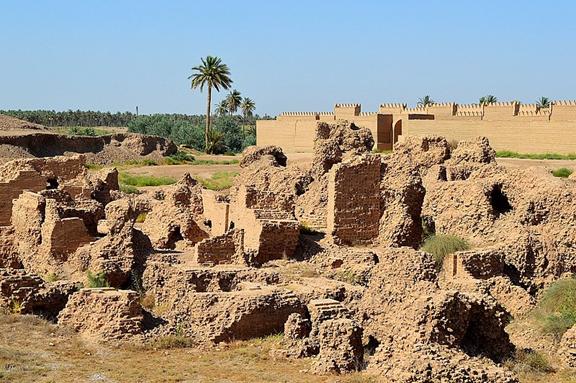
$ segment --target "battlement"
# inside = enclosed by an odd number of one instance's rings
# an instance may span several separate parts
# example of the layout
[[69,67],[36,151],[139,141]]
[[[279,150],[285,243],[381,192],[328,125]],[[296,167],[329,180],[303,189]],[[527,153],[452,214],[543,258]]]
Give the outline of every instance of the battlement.
[[403,103],[382,103],[384,104],[380,104],[379,108],[384,109],[405,109],[407,106],[407,104]]
[[576,108],[576,100],[556,100],[558,101],[553,101],[552,104],[554,106],[575,106]]
[[384,103],[380,104],[377,112],[361,112],[361,104],[355,103],[339,103],[335,104],[333,112],[284,112],[278,115],[278,119],[292,121],[298,120],[309,121],[327,121],[344,119],[352,121],[356,117],[373,117],[379,115],[395,115],[399,118],[408,115],[419,115],[412,118],[442,120],[456,120],[460,118],[464,120],[512,121],[520,117],[522,121],[541,121],[545,120],[554,121],[576,121],[576,100],[558,100],[550,103],[550,107],[542,108],[534,103],[525,104],[515,101],[496,102],[487,104],[472,103],[468,104],[459,104],[452,102],[446,102],[436,103],[426,106],[407,107],[406,103]]
[[498,102],[488,103],[483,106],[487,107],[507,107],[514,106],[519,103],[515,101],[510,101],[508,102]]
[[320,113],[314,112],[283,112],[278,115],[280,116],[290,116],[288,117],[297,116],[315,116],[319,114]]
[[405,113],[412,114],[428,114],[427,112],[427,108],[425,107],[413,107],[411,108],[407,108],[405,109]]
[[361,107],[361,104],[353,103],[337,103],[336,105],[335,103],[335,108],[357,108]]

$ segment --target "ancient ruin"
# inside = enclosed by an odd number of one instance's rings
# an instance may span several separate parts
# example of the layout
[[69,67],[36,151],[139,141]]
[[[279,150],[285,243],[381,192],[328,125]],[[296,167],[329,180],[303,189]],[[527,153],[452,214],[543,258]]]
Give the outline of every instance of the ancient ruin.
[[[388,382],[518,382],[516,375],[502,364],[518,349],[507,329],[512,317],[521,316],[533,308],[541,291],[549,284],[576,271],[576,204],[576,184],[573,179],[558,179],[543,170],[506,168],[498,165],[488,139],[481,137],[451,145],[442,137],[408,137],[396,143],[392,154],[379,155],[371,151],[383,142],[380,132],[361,125],[357,117],[392,123],[394,114],[360,115],[359,106],[337,106],[337,116],[353,120],[328,123],[328,115],[314,115],[314,153],[311,165],[293,164],[280,147],[271,145],[246,149],[240,164],[241,170],[230,190],[223,192],[208,191],[189,174],[176,183],[151,192],[133,196],[119,191],[117,170],[87,171],[85,155],[19,159],[0,165],[0,306],[15,313],[40,315],[97,342],[146,342],[166,336],[182,336],[201,347],[283,333],[282,347],[274,353],[286,358],[310,358],[310,373],[342,374],[359,370]],[[426,233],[459,235],[473,245],[470,250],[456,252],[438,260],[419,249]],[[144,155],[152,151],[171,150],[147,139],[116,137],[117,145]],[[566,333],[558,353],[571,366],[575,365],[574,329]],[[563,113],[552,109],[545,123],[551,123]],[[309,267],[314,273],[294,273],[294,267]],[[460,107],[452,106],[453,116],[463,119]],[[491,106],[479,116],[488,120]],[[277,123],[293,117],[285,115]]]

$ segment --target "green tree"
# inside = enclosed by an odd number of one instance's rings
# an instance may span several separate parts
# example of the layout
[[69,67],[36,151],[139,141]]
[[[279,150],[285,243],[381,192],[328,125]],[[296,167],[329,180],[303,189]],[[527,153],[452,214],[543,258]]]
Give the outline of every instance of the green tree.
[[435,103],[428,94],[425,96],[419,99],[417,105],[421,107],[426,107],[431,105]]
[[488,96],[484,96],[479,99],[479,103],[482,105],[486,105],[496,103],[497,101],[497,97],[493,95],[486,95]]
[[210,111],[212,94],[212,88],[219,92],[222,89],[229,89],[233,81],[230,77],[230,72],[228,66],[222,62],[220,58],[212,56],[208,56],[205,58],[201,58],[202,64],[192,68],[193,74],[187,78],[191,81],[191,88],[194,89],[199,88],[202,93],[205,86],[207,89],[207,110],[206,117],[205,140],[205,150],[209,152],[210,115]]
[[232,90],[228,95],[226,98],[227,108],[230,114],[236,113],[242,102],[242,98],[240,92],[236,90]]
[[223,116],[227,114],[228,114],[228,107],[227,100],[222,100],[221,102],[217,104],[216,110],[216,114],[219,116]]
[[549,99],[546,97],[541,97],[537,102],[537,106],[540,108],[546,108],[550,107],[551,103]]
[[240,107],[242,111],[243,115],[245,119],[252,116],[255,109],[255,105],[254,101],[249,98],[245,97],[243,99]]

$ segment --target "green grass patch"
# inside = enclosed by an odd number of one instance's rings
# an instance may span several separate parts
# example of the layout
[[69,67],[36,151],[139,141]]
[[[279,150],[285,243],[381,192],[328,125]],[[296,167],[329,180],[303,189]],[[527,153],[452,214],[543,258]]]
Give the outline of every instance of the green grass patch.
[[204,178],[198,177],[198,181],[207,189],[216,191],[228,189],[232,186],[233,180],[238,174],[238,172],[216,172],[209,178]]
[[557,281],[550,285],[544,292],[536,308],[531,312],[531,316],[535,319],[540,328],[543,333],[552,335],[555,339],[560,340],[563,334],[576,323],[576,278],[569,277]]
[[555,371],[547,357],[543,354],[534,350],[517,350],[513,357],[505,362],[506,367],[518,374],[540,373],[542,374],[551,373]]
[[120,191],[127,194],[140,194],[140,192],[138,188],[134,186],[122,184],[120,184]]
[[178,151],[178,152],[171,156],[165,158],[164,160],[164,164],[168,165],[172,165],[189,164],[194,162],[195,160],[194,156],[188,153],[182,151]]
[[146,175],[138,175],[127,173],[122,172],[119,176],[119,182],[124,185],[134,186],[136,187],[157,186],[168,185],[176,183],[175,179],[171,177],[158,177]]
[[433,255],[437,270],[440,270],[445,256],[458,251],[462,251],[470,249],[469,243],[464,239],[454,235],[442,234],[437,234],[429,237],[425,240],[420,250],[427,252]]
[[44,276],[43,279],[46,282],[55,282],[61,279],[61,277],[57,274],[52,272]]
[[564,167],[558,169],[556,169],[552,171],[552,174],[556,177],[564,178],[568,178],[573,172],[572,170]]
[[109,284],[104,273],[100,272],[95,274],[90,271],[87,271],[86,274],[87,283],[87,287],[92,288],[110,287],[109,286]]
[[151,346],[155,349],[170,349],[187,348],[192,347],[196,345],[191,338],[185,336],[179,335],[169,335],[165,336],[159,337],[152,342]]
[[522,153],[511,151],[504,150],[506,151],[496,151],[496,157],[503,158],[533,159],[542,160],[576,160],[576,153],[563,154],[555,153]]
[[72,136],[89,136],[93,137],[100,136],[109,135],[113,133],[112,131],[105,129],[90,127],[83,127],[76,126],[72,127],[66,127],[68,128],[63,127],[55,129],[56,133]]
[[195,165],[229,165],[238,164],[239,160],[235,159],[232,159],[228,160],[195,160],[190,164]]

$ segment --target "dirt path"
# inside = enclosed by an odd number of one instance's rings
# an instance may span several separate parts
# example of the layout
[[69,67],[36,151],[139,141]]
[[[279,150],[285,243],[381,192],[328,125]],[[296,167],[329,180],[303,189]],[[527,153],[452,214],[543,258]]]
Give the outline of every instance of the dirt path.
[[505,158],[497,158],[497,163],[504,166],[514,168],[541,167],[552,170],[564,167],[572,170],[576,170],[576,160],[539,160],[527,159]]
[[239,172],[240,168],[237,163],[232,165],[166,165],[152,166],[136,167],[127,169],[126,172],[133,174],[146,175],[158,177],[171,177],[177,179],[182,178],[188,172],[192,177],[196,176],[204,178],[210,178],[214,173],[221,172]]

